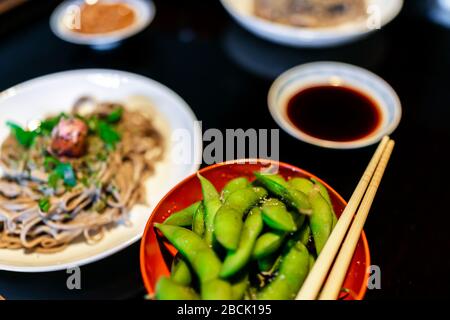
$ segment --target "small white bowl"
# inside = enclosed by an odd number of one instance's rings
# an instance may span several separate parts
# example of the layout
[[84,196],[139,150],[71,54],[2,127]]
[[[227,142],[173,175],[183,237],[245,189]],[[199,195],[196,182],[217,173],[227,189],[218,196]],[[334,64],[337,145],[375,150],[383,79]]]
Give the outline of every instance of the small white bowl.
[[153,21],[156,11],[156,9],[152,1],[138,0],[108,0],[104,2],[112,3],[123,3],[128,5],[135,11],[136,18],[133,24],[128,27],[112,32],[97,34],[84,34],[75,32],[69,29],[64,23],[64,19],[67,14],[77,14],[77,10],[86,1],[80,0],[68,0],[59,5],[52,14],[50,20],[50,27],[54,34],[65,41],[77,44],[90,46],[94,49],[99,50],[108,50],[117,47],[121,41],[134,35],[145,29]]
[[[291,135],[298,139],[311,144],[326,148],[343,149],[351,149],[364,147],[376,143],[385,135],[391,134],[397,127],[400,121],[402,112],[401,103],[396,93],[391,86],[380,77],[365,69],[351,65],[335,62],[316,62],[302,65],[289,70],[284,73],[276,79],[269,91],[268,98],[268,102],[270,113],[279,126]],[[287,105],[290,99],[297,93],[303,89],[320,85],[331,85],[347,86],[363,93],[374,100],[380,110],[381,118],[381,124],[369,135],[356,140],[343,142],[339,141],[331,141],[318,138],[311,136],[300,130],[288,119],[287,112]]]
[[[253,12],[253,8],[254,0],[221,0],[222,4],[229,13],[241,26],[260,37],[273,42],[285,45],[297,47],[326,47],[338,45],[354,41],[368,35],[377,29],[368,26],[367,19],[363,19],[356,21],[352,21],[339,25],[331,27],[317,28],[297,27],[273,22],[256,16]],[[384,26],[396,17],[401,10],[403,4],[403,0],[367,0],[368,15],[373,15],[374,19],[379,19],[380,24],[380,28]]]

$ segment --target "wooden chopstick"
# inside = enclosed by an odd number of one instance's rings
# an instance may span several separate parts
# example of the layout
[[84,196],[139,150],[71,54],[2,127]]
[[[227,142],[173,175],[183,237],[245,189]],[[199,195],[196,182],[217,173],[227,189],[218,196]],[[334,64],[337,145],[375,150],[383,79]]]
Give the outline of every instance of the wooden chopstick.
[[338,298],[339,294],[356,247],[369,212],[378,188],[393,150],[395,143],[391,140],[388,144],[383,154],[358,211],[355,216],[353,223],[347,235],[326,282],[319,297],[319,300],[334,300]]
[[331,266],[345,236],[355,213],[375,171],[383,153],[389,141],[389,137],[385,136],[381,141],[348,203],[340,217],[335,227],[317,260],[309,274],[296,298],[298,300],[315,300],[325,280]]

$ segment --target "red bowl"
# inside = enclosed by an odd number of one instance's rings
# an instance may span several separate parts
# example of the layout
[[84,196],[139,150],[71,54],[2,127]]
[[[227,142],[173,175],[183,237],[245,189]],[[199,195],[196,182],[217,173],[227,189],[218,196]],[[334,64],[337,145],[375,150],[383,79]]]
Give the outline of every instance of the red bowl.
[[[147,223],[143,237],[141,241],[140,256],[141,271],[144,283],[149,295],[153,295],[156,283],[160,276],[169,275],[170,271],[171,260],[177,251],[154,232],[153,224],[162,222],[173,213],[197,201],[202,199],[201,187],[197,177],[194,173],[174,187],[157,205]],[[335,211],[338,216],[342,213],[347,203],[340,195],[327,184],[310,173],[291,165],[280,162],[265,160],[255,160],[251,162],[246,159],[246,163],[239,161],[232,161],[209,166],[198,172],[211,181],[220,191],[230,179],[243,176],[254,179],[253,172],[262,170],[271,166],[278,166],[280,174],[286,178],[296,177],[315,178],[324,184],[329,192]],[[358,244],[343,285],[347,290],[340,295],[340,299],[351,300],[362,300],[366,292],[369,273],[368,268],[370,264],[370,252],[364,231],[359,240]]]

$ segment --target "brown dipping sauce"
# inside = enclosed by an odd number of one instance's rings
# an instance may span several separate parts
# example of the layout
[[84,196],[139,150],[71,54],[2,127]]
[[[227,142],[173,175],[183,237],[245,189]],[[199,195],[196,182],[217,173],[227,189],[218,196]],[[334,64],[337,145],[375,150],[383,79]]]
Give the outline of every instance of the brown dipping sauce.
[[136,18],[136,15],[133,9],[128,5],[120,3],[106,3],[98,2],[92,5],[88,4],[84,4],[80,11],[80,28],[72,30],[80,33],[91,34],[96,34],[112,32],[128,27],[133,24]]
[[331,141],[344,142],[353,141],[366,137],[375,131],[381,123],[381,113],[377,105],[374,100],[363,93],[351,88],[342,86],[322,85],[312,87],[302,90],[296,94],[289,100],[287,108],[287,115],[292,124],[301,131],[313,137]]

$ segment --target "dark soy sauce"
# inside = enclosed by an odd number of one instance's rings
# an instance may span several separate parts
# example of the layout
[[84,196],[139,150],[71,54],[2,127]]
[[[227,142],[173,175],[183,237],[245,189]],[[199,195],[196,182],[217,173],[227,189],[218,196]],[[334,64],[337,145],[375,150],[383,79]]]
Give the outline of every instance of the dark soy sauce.
[[380,111],[375,101],[363,93],[349,87],[324,85],[307,88],[302,90],[293,96],[288,103],[287,110],[287,114],[289,119],[298,129],[311,136],[325,140],[342,142],[358,140],[370,134],[375,131],[380,123],[381,119]]

